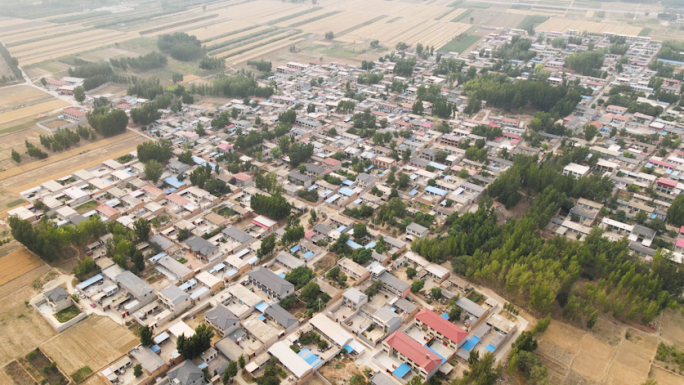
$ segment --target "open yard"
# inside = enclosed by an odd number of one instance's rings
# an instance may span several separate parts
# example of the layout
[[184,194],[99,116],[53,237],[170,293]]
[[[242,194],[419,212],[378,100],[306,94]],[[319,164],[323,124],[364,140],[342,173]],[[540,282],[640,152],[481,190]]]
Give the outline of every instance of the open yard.
[[92,316],[68,329],[57,336],[41,345],[41,349],[48,355],[67,373],[73,373],[85,366],[89,366],[94,371],[98,370],[124,354],[139,343],[135,335],[123,326],[116,323],[107,317]]

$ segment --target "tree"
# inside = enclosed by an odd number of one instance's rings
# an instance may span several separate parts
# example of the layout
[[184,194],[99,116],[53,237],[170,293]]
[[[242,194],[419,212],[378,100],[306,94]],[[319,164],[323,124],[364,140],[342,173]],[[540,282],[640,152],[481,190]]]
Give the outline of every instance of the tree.
[[47,84],[47,82],[45,78],[43,77],[41,77],[40,80],[41,84],[45,87]]
[[140,328],[140,342],[142,346],[149,347],[154,345],[154,342],[152,337],[153,333],[150,327],[146,325]]
[[269,236],[265,237],[262,241],[261,246],[257,251],[257,256],[258,258],[262,258],[272,253],[275,247],[276,243],[275,234],[270,234]]
[[156,184],[160,178],[162,174],[163,170],[163,165],[155,160],[150,160],[145,164],[144,169],[146,179]]
[[355,249],[352,253],[352,260],[356,263],[362,265],[368,262],[372,257],[372,249],[368,249],[361,247],[362,248]]
[[107,137],[119,134],[124,132],[128,123],[128,117],[124,111],[119,109],[111,109],[108,107],[100,107],[92,111],[91,111],[86,114],[89,125],[97,132]]
[[289,216],[291,210],[291,206],[284,197],[278,194],[270,197],[261,194],[257,194],[251,197],[250,204],[251,209],[258,214],[263,215],[277,221]]
[[367,229],[366,225],[363,223],[356,223],[353,228],[353,235],[355,240],[357,240],[357,241],[370,236],[370,234]]
[[551,322],[551,314],[548,314],[547,316],[539,320],[533,329],[533,333],[536,334],[545,332]]
[[411,292],[413,293],[417,293],[421,291],[423,289],[424,285],[424,280],[416,280],[418,281],[413,281],[411,285]]
[[408,267],[406,271],[406,276],[407,274],[408,279],[412,279],[417,275],[417,271],[416,269],[412,267]]
[[288,151],[288,154],[290,158],[290,167],[296,167],[300,164],[306,161],[313,155],[314,149],[313,144],[306,144],[297,142],[291,145]]
[[245,365],[245,359],[243,355],[240,355],[238,359],[239,368],[244,369]]
[[440,299],[442,296],[441,288],[437,287],[435,287],[431,289],[431,294],[434,299]]
[[667,209],[666,222],[677,227],[680,227],[684,225],[684,194],[680,194],[675,197],[670,207]]
[[14,161],[18,163],[22,162],[21,161],[21,157],[19,153],[13,149],[11,151],[11,156]]
[[139,242],[146,242],[149,238],[150,228],[150,224],[148,220],[143,218],[140,218],[134,222],[134,231],[136,238]]
[[593,124],[589,124],[584,127],[584,132],[585,140],[590,141],[598,134],[598,129]]
[[408,162],[410,160],[411,154],[411,150],[410,148],[406,148],[403,153],[402,156],[402,158],[404,162]]
[[139,124],[146,125],[152,123],[157,120],[161,117],[161,113],[158,109],[156,103],[152,102],[150,103],[145,103],[140,107],[131,109],[130,114],[132,119],[134,123]]
[[80,103],[81,103],[85,100],[86,96],[85,94],[85,90],[83,86],[78,86],[73,89],[73,95],[76,101]]
[[140,377],[143,373],[143,372],[141,364],[136,364],[134,367],[134,376],[136,377]]
[[591,330],[594,327],[599,315],[598,310],[594,310],[594,311],[590,313],[589,317],[587,319],[586,323],[586,327]]
[[449,321],[460,321],[462,312],[461,308],[457,306],[453,306],[449,311]]
[[237,376],[238,366],[236,361],[230,361],[229,365],[225,369],[222,377],[222,381],[224,385],[231,381],[233,377]]

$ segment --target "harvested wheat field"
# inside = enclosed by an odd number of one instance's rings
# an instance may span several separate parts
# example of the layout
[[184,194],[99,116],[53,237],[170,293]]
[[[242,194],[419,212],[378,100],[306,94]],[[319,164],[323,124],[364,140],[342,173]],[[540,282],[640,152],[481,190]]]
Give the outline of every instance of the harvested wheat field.
[[70,104],[60,99],[56,99],[45,102],[3,113],[0,114],[0,125],[22,119],[36,116],[40,114],[50,112],[70,105]]
[[53,98],[54,97],[45,92],[30,86],[25,86],[21,86],[7,87],[3,89],[2,93],[0,96],[0,111],[5,111],[17,108],[23,105],[34,103]]
[[0,258],[0,285],[3,285],[8,282],[23,275],[28,272],[43,265],[43,262],[34,254],[24,248],[18,250]]
[[0,301],[0,336],[0,366],[16,358],[23,356],[51,337],[57,334],[34,308],[23,303],[40,293],[31,287],[31,282],[38,277],[46,273],[49,268],[45,265],[33,270],[23,276],[0,287],[1,296]]
[[611,32],[616,34],[637,35],[641,32],[642,28],[634,26],[622,24],[604,23],[556,18],[551,18],[534,29],[537,31],[542,31],[565,32],[568,30],[576,30],[580,34],[584,32],[601,34],[605,32]]
[[40,346],[42,350],[54,360],[61,369],[70,374],[87,365],[96,373],[103,367],[124,354],[138,344],[136,336],[123,326],[116,323],[108,317],[90,316],[85,320],[75,325]]

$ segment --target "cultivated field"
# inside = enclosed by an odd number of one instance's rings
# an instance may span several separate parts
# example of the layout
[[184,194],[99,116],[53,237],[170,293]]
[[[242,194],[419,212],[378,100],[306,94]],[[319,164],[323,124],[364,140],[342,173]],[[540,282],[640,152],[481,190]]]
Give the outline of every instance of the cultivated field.
[[42,91],[32,87],[23,85],[21,86],[16,86],[3,88],[0,94],[0,111],[5,111],[14,109],[28,104],[32,104],[52,98],[52,96]]
[[560,322],[554,321],[545,333],[539,337],[539,347],[536,352],[548,366],[551,383],[558,384],[606,384],[639,385],[647,379],[651,370],[651,362],[654,358],[659,340],[657,335],[642,332],[623,324],[600,318],[591,333]]
[[1,258],[0,259],[0,285],[3,285],[23,275],[28,272],[41,266],[43,263],[37,256],[26,249],[22,248]]
[[108,317],[90,316],[85,321],[81,322],[41,345],[41,349],[55,361],[61,369],[70,374],[87,365],[95,372],[104,366],[123,355],[139,343],[135,335],[123,326],[116,323]]
[[577,30],[580,34],[584,32],[600,34],[604,32],[610,32],[618,34],[637,35],[641,32],[642,28],[623,24],[603,23],[596,22],[575,20],[556,18],[555,17],[548,20],[535,28],[535,30],[561,32],[565,32],[568,30]]
[[53,100],[18,109],[3,113],[0,113],[0,125],[13,122],[24,118],[35,117],[40,114],[50,112],[70,105],[66,102],[60,99],[55,99]]
[[[27,353],[51,337],[56,333],[34,309],[23,304],[39,293],[30,286],[34,280],[48,272],[50,268],[42,263],[37,267],[0,286],[0,336],[0,366],[4,365],[10,361]],[[7,264],[16,254],[12,253],[0,259],[0,263]]]

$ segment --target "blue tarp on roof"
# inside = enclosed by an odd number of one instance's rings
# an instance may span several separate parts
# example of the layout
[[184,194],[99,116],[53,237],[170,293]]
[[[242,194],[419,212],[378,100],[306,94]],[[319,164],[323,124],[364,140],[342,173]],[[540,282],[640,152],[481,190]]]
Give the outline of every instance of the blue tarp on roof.
[[497,348],[492,345],[488,345],[486,348],[486,350],[488,350],[490,352],[494,352],[496,349]]
[[319,360],[318,356],[313,353],[309,353],[307,356],[303,357],[305,361],[309,364],[313,366],[313,362],[314,363],[318,360]]
[[298,354],[300,357],[304,357],[306,354],[310,352],[311,351],[307,348],[305,348],[298,353]]
[[164,182],[170,185],[175,188],[179,188],[186,184],[185,183],[180,181],[174,176],[171,176],[164,179]]
[[367,249],[371,249],[375,247],[377,245],[376,242],[371,242],[364,247]]
[[363,247],[359,244],[351,240],[349,240],[346,242],[346,246],[347,245],[353,249],[358,249]]
[[305,259],[307,259],[314,255],[314,253],[309,251],[310,252],[305,253],[302,257]]
[[429,162],[428,165],[440,170],[443,171],[447,169],[447,166],[439,163],[433,162]]
[[335,230],[340,233],[344,232],[347,228],[346,226],[342,225],[340,226]]
[[434,350],[429,347],[426,344],[425,346],[426,348],[435,354],[442,359],[442,364],[446,362],[446,358],[441,355]]
[[333,203],[341,197],[337,194],[336,194],[327,199],[326,200],[327,203]]
[[354,349],[348,345],[345,345],[344,348],[348,353],[352,353]]
[[208,363],[207,362],[203,362],[203,363],[197,366],[198,369],[203,370],[203,369],[208,367]]
[[258,319],[261,321],[264,321],[265,320],[265,316],[264,315],[260,315],[259,317],[258,315]]
[[342,183],[347,186],[353,186],[355,182],[350,180],[344,180]]
[[294,253],[300,250],[301,248],[300,244],[295,246],[290,249],[291,254],[292,253]]
[[161,349],[158,345],[154,345],[150,348],[154,353],[159,354],[158,352],[162,351],[161,350]]
[[474,336],[473,336],[461,347],[467,351],[471,351],[479,342],[480,340],[478,337]]
[[441,317],[447,320],[449,320],[449,317],[448,312],[447,314],[446,312],[442,314]]
[[318,187],[315,183],[314,185],[313,185],[308,188],[307,187],[307,191],[311,191],[319,188]]
[[261,302],[254,307],[262,313],[268,308],[268,304],[265,303],[265,302]]
[[345,187],[338,189],[338,193],[339,193],[346,196],[352,196],[355,192],[355,191]]
[[418,190],[414,190],[416,189],[413,190],[410,192],[409,193],[410,196],[415,196],[418,192]]
[[236,274],[237,274],[238,271],[236,269],[232,269],[225,274],[229,277],[230,277]]
[[82,290],[102,280],[103,280],[103,275],[99,274],[81,283],[76,286],[79,290]]
[[278,274],[278,276],[284,279],[285,279],[286,275],[286,274],[281,272],[281,273]]
[[397,376],[398,378],[402,378],[411,370],[410,366],[405,363],[403,363],[393,371],[393,374]]
[[433,194],[441,196],[445,196],[447,193],[447,191],[431,186],[427,186],[426,188],[425,186],[425,191],[429,192]]

